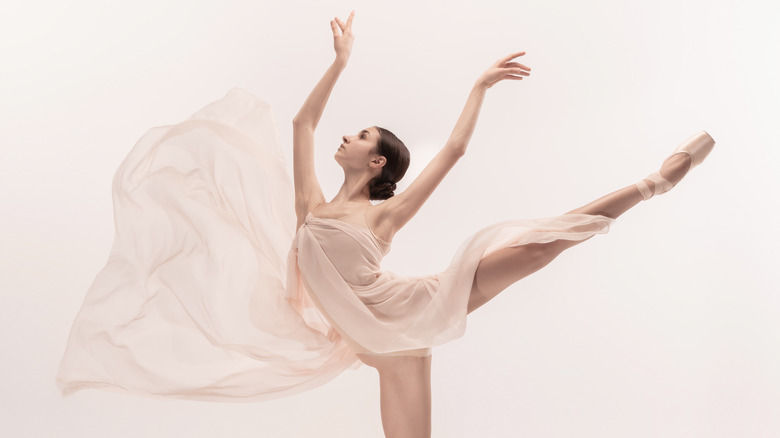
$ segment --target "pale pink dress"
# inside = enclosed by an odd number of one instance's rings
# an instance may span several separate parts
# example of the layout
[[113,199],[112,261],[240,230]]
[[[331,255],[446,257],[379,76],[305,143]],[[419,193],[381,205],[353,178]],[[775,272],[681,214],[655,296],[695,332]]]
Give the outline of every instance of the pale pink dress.
[[269,105],[243,89],[235,88],[179,124],[151,128],[136,144],[115,173],[113,185],[116,237],[107,262],[92,284],[73,323],[56,381],[64,396],[89,387],[153,397],[217,401],[255,401],[291,395],[323,384],[347,369],[357,369],[361,364],[355,353],[429,355],[432,348],[462,336],[466,326],[466,309],[475,271],[482,257],[500,248],[559,239],[582,240],[607,231],[614,220],[605,216],[578,214],[495,223],[466,238],[443,273],[408,278],[381,269],[381,261],[392,245],[376,237],[367,226],[309,214],[297,231],[293,187],[279,141],[276,123]]

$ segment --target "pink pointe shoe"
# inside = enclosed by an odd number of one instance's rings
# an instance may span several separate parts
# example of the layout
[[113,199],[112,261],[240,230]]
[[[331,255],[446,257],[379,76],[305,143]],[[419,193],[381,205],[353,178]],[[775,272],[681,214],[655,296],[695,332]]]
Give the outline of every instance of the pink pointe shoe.
[[[666,160],[679,153],[687,153],[691,158],[690,164],[684,176],[693,168],[700,164],[711,151],[715,143],[714,139],[705,131],[702,131],[684,140]],[[650,199],[652,196],[664,193],[676,185],[665,179],[661,176],[660,170],[651,174],[639,182],[635,184],[641,193],[644,200]],[[654,188],[651,190],[644,179],[654,182]]]

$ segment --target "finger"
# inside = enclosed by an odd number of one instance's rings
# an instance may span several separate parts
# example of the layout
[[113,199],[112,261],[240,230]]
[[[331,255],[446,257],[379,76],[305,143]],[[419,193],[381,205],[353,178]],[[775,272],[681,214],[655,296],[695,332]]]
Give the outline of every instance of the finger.
[[510,62],[506,64],[506,67],[512,67],[521,68],[529,71],[532,70],[528,67],[522,64],[515,62]]
[[330,22],[334,38],[339,36],[338,27],[335,21],[331,20],[331,22]]
[[520,68],[508,68],[504,69],[501,70],[504,70],[506,74],[523,75],[528,76],[531,74]]
[[520,76],[506,75],[505,74],[504,79],[521,80],[524,78]]
[[353,10],[348,18],[346,25],[348,28],[352,28],[351,27],[355,11]]
[[343,22],[337,17],[335,19],[342,31],[342,33],[345,29],[345,26]]
[[507,62],[517,57],[525,54],[526,52],[524,51],[520,51],[522,52],[517,52],[509,55],[501,59],[502,62]]

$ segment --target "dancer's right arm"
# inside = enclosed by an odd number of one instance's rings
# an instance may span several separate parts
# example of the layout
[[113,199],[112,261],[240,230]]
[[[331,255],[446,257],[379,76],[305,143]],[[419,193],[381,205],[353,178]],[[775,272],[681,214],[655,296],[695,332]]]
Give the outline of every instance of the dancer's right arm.
[[293,121],[293,150],[295,198],[296,211],[299,217],[299,223],[302,223],[302,219],[313,207],[324,199],[323,194],[315,173],[314,152],[314,132],[323,111],[329,95],[340,73],[344,69],[345,62],[336,59],[311,93]]
[[293,148],[295,196],[295,206],[298,217],[298,226],[302,223],[304,216],[316,205],[325,199],[315,173],[314,158],[314,131],[321,117],[328,99],[338,77],[346,66],[351,51],[353,36],[351,27],[354,11],[352,11],[345,25],[339,18],[331,21],[336,58],[323,77],[315,87],[293,120]]

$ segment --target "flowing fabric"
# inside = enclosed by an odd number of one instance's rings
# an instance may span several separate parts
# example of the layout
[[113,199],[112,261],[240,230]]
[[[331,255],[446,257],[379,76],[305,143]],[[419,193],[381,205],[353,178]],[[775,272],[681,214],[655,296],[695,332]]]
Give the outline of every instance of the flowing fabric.
[[56,382],[64,396],[89,387],[153,397],[216,401],[256,401],[292,395],[326,383],[347,369],[356,369],[362,364],[356,354],[397,355],[430,355],[432,348],[464,335],[466,310],[476,268],[483,257],[505,247],[563,239],[582,240],[607,231],[614,219],[599,215],[571,214],[546,218],[504,221],[481,229],[462,243],[445,272],[408,278],[381,269],[381,261],[392,245],[378,238],[367,226],[308,214],[304,223],[295,231],[294,191],[280,144],[277,126],[270,105],[243,89],[236,88],[177,125],[153,127],[138,141],[114,175],[113,194],[116,236],[107,262],[94,280],[73,323]]

